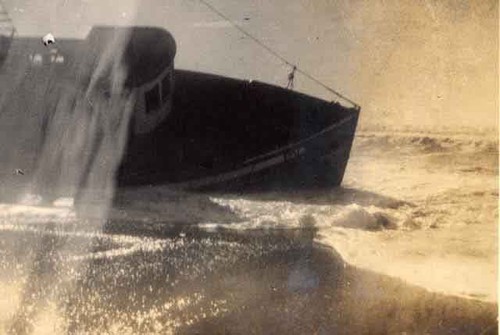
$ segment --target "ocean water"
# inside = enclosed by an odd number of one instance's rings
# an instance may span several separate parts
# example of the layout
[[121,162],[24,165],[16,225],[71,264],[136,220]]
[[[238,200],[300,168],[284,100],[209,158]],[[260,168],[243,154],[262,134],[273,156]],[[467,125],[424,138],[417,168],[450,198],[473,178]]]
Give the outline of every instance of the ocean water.
[[[218,1],[239,23],[246,16],[245,27],[310,71],[363,105],[362,133],[358,133],[344,182],[340,189],[239,194],[178,193],[164,187],[115,190],[114,173],[125,143],[130,101],[119,94],[123,70],[108,57],[121,49],[113,43],[94,71],[94,78],[99,78],[102,69],[113,68],[116,100],[93,95],[92,82],[84,92],[69,86],[53,99],[54,114],[48,118],[42,158],[34,171],[24,171],[37,177],[32,182],[17,188],[16,163],[2,172],[0,196],[11,201],[0,205],[0,333],[27,334],[99,333],[104,334],[199,334],[226,333],[349,334],[496,333],[498,141],[479,134],[454,131],[460,127],[490,128],[497,118],[495,111],[496,79],[489,75],[497,60],[488,39],[477,38],[496,34],[497,3],[456,6],[431,1],[424,6],[384,1],[354,4],[343,1],[283,4],[275,2],[259,6]],[[58,37],[81,35],[94,23],[162,25],[173,31],[181,44],[177,64],[193,69],[282,84],[290,70],[223,25],[202,5],[183,1],[137,6],[136,1],[107,1],[96,7],[89,2],[6,1],[20,34],[37,36],[51,31]],[[2,90],[2,110],[13,99],[23,106],[25,97],[11,94],[20,85],[34,85],[24,76],[26,68],[18,68],[8,90]],[[13,162],[24,153],[13,150],[31,135],[20,132],[15,138],[1,137],[2,159]],[[21,127],[21,122],[37,122],[47,114],[34,112],[35,118],[11,118],[1,113],[0,126]],[[50,78],[37,88],[37,102],[43,102],[52,84]],[[302,78],[297,79],[297,89],[324,94]],[[46,202],[37,194],[46,192],[49,183],[57,195]],[[68,185],[71,197],[57,198],[58,185]],[[396,133],[392,128],[413,128],[425,129],[420,133]],[[73,208],[75,196],[85,199],[83,207]],[[104,186],[104,192],[94,193],[95,185]],[[12,201],[11,192],[23,194]],[[427,24],[405,24],[416,20]],[[325,32],[324,26],[336,27]]]
[[[1,277],[0,324],[5,327],[22,324],[34,333],[96,332],[110,334],[219,332],[224,330],[239,334],[256,325],[280,333],[324,332],[367,333],[375,332],[442,333],[444,329],[460,328],[464,334],[495,330],[491,326],[496,314],[496,241],[495,234],[497,187],[495,140],[412,135],[377,135],[361,133],[353,149],[350,166],[342,187],[324,190],[279,191],[247,194],[192,193],[175,191],[163,186],[116,190],[116,196],[104,222],[100,217],[80,217],[68,199],[59,199],[50,206],[0,204]],[[442,325],[442,318],[424,317],[421,308],[433,311],[434,317],[441,315],[454,324]],[[381,159],[377,150],[390,150],[401,156]],[[384,178],[378,170],[397,180],[380,183]],[[380,304],[384,306],[376,313],[367,312]],[[448,306],[462,306],[459,313]],[[402,302],[394,305],[395,293]],[[401,316],[392,320],[390,312]],[[401,161],[410,166],[402,169]],[[267,333],[260,328],[254,333]]]

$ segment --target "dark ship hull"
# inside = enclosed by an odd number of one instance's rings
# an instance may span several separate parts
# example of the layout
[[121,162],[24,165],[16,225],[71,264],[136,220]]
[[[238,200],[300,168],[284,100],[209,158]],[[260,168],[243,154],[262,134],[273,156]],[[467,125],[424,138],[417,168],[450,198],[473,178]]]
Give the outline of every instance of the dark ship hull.
[[181,70],[176,70],[172,112],[154,132],[145,136],[135,136],[130,139],[127,152],[119,173],[119,184],[126,185],[168,184],[175,188],[200,189],[240,189],[244,187],[306,186],[337,185],[341,183],[348,160],[359,114],[359,108],[347,108],[337,103],[332,103],[282,88],[258,82],[252,82]]
[[[0,73],[1,107],[0,124],[0,198],[10,197],[13,189],[26,189],[22,184],[35,185],[35,192],[43,192],[48,200],[61,196],[75,195],[92,177],[92,166],[98,164],[89,156],[81,167],[77,156],[72,162],[79,171],[77,176],[71,176],[71,166],[59,166],[60,159],[66,159],[65,145],[52,137],[52,147],[46,144],[49,124],[69,139],[72,132],[61,128],[74,129],[82,137],[78,122],[89,125],[98,121],[92,101],[96,96],[104,105],[106,99],[114,100],[113,83],[106,79],[113,69],[113,58],[109,58],[110,42],[115,42],[122,33],[127,37],[121,61],[127,70],[122,94],[135,97],[125,152],[120,159],[117,177],[118,186],[165,185],[178,189],[222,189],[242,191],[257,187],[271,188],[286,186],[335,186],[341,183],[349,157],[360,110],[358,106],[347,107],[336,102],[329,102],[277,86],[183,70],[174,70],[173,63],[176,47],[173,37],[162,29],[145,27],[123,28],[97,27],[83,40],[58,40],[55,47],[45,48],[37,38],[20,38],[6,44],[1,51]],[[90,148],[99,145],[101,129],[94,133],[95,140],[88,146],[73,146],[73,152],[81,150],[94,151]],[[61,151],[49,163],[40,161],[44,153],[50,157],[52,148]],[[54,120],[54,110],[66,100],[68,109],[58,110]],[[86,116],[73,122],[65,114]],[[107,57],[111,60],[102,67],[100,60]],[[103,76],[93,84],[96,72]],[[59,127],[55,122],[57,118],[65,120]],[[68,179],[72,185],[61,186]],[[40,173],[40,165],[47,171]],[[71,177],[61,177],[61,172]],[[22,176],[17,175],[18,167]]]

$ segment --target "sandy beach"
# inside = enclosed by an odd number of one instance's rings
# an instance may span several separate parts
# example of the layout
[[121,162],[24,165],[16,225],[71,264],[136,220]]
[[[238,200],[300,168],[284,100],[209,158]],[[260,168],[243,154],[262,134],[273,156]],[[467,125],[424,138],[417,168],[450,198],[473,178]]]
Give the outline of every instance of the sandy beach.
[[[95,101],[71,88],[76,82],[51,92],[52,77],[42,72],[40,84],[25,74],[37,55],[1,54],[9,68],[0,68],[0,150],[0,334],[412,334],[498,334],[498,75],[498,1],[462,2],[391,0],[365,2],[277,0],[268,2],[214,0],[209,3],[192,1],[79,1],[5,0],[5,6],[17,37],[35,42],[50,31],[57,41],[64,38],[84,38],[91,28],[99,25],[148,26],[168,29],[176,39],[175,68],[263,82],[283,87],[295,63],[299,66],[294,89],[329,101],[335,99],[326,87],[334,87],[361,106],[359,122],[344,178],[340,187],[286,188],[263,191],[241,189],[232,193],[180,191],[161,183],[149,186],[116,188],[115,174],[127,145],[132,100],[123,100],[123,69],[116,64],[117,46],[105,43],[108,57],[98,57],[91,83],[113,62],[111,76],[116,95],[96,90]],[[69,181],[70,192],[89,202],[75,209],[73,198],[50,198],[55,184]],[[50,102],[50,93],[60,92],[64,98]],[[18,163],[36,163],[37,168],[25,168]],[[22,58],[27,68],[14,66]]]
[[497,143],[490,139],[455,138],[406,133],[393,135],[361,132],[356,140],[344,184],[341,188],[242,194],[178,193],[161,187],[119,190],[107,224],[97,233],[88,222],[75,216],[70,207],[35,207],[3,204],[1,214],[2,275],[1,326],[21,333],[32,328],[37,333],[96,332],[110,334],[162,333],[189,334],[216,333],[271,333],[410,334],[496,334],[497,192]]
[[497,302],[497,231],[498,167],[497,140],[494,135],[454,134],[430,134],[386,132],[360,132],[356,139],[342,188],[335,190],[328,190],[259,194],[244,200],[223,198],[218,202],[227,205],[249,220],[244,224],[255,227],[262,226],[268,227],[284,225],[297,226],[307,220],[321,228],[317,241],[335,248],[349,264],[400,278],[433,291],[493,302]]

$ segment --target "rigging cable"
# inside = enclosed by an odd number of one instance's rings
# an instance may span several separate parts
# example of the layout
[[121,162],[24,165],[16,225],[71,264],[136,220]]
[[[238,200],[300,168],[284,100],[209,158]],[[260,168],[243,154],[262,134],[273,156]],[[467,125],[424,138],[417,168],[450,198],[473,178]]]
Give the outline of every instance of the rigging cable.
[[284,57],[274,50],[265,44],[257,38],[248,32],[215,7],[207,0],[198,0],[203,4],[223,19],[229,23],[246,36],[252,40],[264,49],[287,65],[290,66],[307,78],[314,82],[335,95],[340,98],[348,102],[353,105],[357,110],[361,107],[351,100],[327,85],[322,82],[307,72],[301,69],[295,64],[294,64],[289,61]]

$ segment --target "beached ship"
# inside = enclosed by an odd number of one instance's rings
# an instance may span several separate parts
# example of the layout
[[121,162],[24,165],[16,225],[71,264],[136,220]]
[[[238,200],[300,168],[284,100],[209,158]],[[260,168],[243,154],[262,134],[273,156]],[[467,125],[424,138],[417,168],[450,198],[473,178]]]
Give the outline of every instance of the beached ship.
[[[122,186],[163,184],[182,189],[227,188],[242,190],[251,185],[270,187],[281,185],[337,185],[341,183],[348,160],[360,110],[359,106],[349,101],[326,101],[288,89],[256,81],[240,80],[210,74],[174,69],[176,44],[171,34],[163,29],[146,27],[94,27],[85,40],[59,39],[49,46],[42,45],[40,38],[15,38],[3,37],[0,44],[0,73],[3,89],[8,85],[9,69],[17,67],[14,63],[24,62],[25,75],[34,77],[28,80],[21,95],[14,111],[4,107],[3,113],[22,114],[23,103],[30,99],[42,105],[45,93],[37,91],[38,81],[50,77],[60,81],[89,81],[82,72],[86,68],[76,61],[86,54],[86,63],[93,63],[87,55],[102,55],[113,36],[125,32],[127,39],[123,55],[123,63],[126,68],[125,86],[128,93],[134,95],[134,105],[126,148],[118,173],[118,184]],[[0,160],[1,164],[10,170],[18,165],[27,170],[36,162],[36,144],[29,144],[29,140],[38,141],[36,135],[19,141],[15,139],[22,131],[4,121],[0,126],[1,140],[10,145],[18,144],[23,154],[13,154]],[[43,127],[43,121],[32,120],[21,123],[25,127]]]

